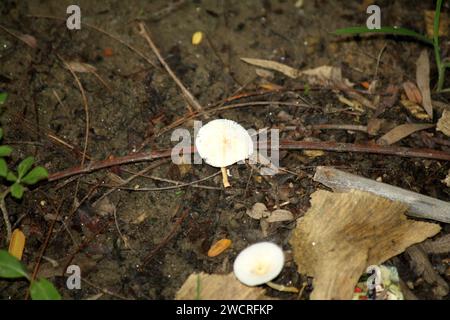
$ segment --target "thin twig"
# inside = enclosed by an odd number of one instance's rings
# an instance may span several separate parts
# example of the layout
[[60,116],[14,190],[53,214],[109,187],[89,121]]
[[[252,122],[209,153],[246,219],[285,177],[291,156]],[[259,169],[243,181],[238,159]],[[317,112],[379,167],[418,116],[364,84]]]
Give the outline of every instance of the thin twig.
[[[56,210],[56,213],[55,218],[52,222],[48,231],[44,242],[41,248],[41,250],[35,264],[31,278],[30,282],[30,286],[36,277],[39,270],[40,264],[41,261],[47,248],[55,225],[58,220],[57,218],[61,212],[61,210],[62,202],[61,202]],[[27,300],[30,292],[28,289],[25,298],[25,300]]]
[[127,184],[136,178],[141,176],[149,171],[154,169],[167,162],[169,161],[167,159],[163,159],[159,161],[154,163],[153,163],[142,170],[134,174],[128,178],[126,179],[120,184],[114,187],[106,192],[93,203],[94,206],[100,202],[103,199],[116,190]]
[[195,98],[187,89],[174,73],[169,66],[165,61],[161,55],[158,49],[153,42],[149,34],[146,30],[144,23],[140,22],[139,25],[140,30],[139,32],[141,36],[145,38],[148,44],[154,53],[157,57],[161,64],[177,85],[179,87],[187,101],[192,107],[198,111],[202,111],[203,107],[200,104]]
[[0,196],[0,208],[2,212],[5,225],[6,226],[7,234],[6,240],[9,241],[10,241],[12,232],[11,224],[9,220],[9,217],[7,209],[6,210],[5,198],[9,193],[10,192],[10,188],[7,188]]
[[136,191],[159,191],[170,190],[187,187],[189,186],[194,187],[213,190],[222,190],[222,188],[215,187],[202,185],[196,185],[199,183],[210,179],[222,173],[219,171],[204,178],[187,183],[179,181],[171,180],[158,177],[141,175],[141,177],[146,177],[155,180],[157,180],[175,184],[174,186],[161,187],[157,188],[136,188],[126,187],[114,185],[109,185],[103,184],[99,187],[114,188],[120,188],[121,190]]
[[[58,55],[58,58],[63,62],[65,66],[73,76],[76,82],[82,96],[84,110],[85,112],[85,135],[83,152],[81,161],[80,166],[84,166],[87,151],[89,136],[89,129],[90,125],[89,108],[87,98],[83,87],[78,77],[75,72],[67,62],[63,58]],[[78,179],[76,185],[74,196],[74,203],[75,203],[77,196],[79,188],[80,181]]]
[[[396,156],[414,158],[425,158],[437,160],[443,160],[450,161],[450,154],[444,151],[429,149],[420,149],[403,147],[374,145],[370,144],[359,144],[322,141],[303,141],[281,140],[279,147],[280,149],[295,150],[321,150],[339,152],[347,152],[366,153],[392,155]],[[72,176],[90,172],[104,168],[132,163],[155,160],[156,159],[170,157],[172,152],[169,148],[165,150],[160,150],[144,153],[132,154],[122,157],[93,162],[88,165],[83,167],[79,166],[49,175],[48,181],[53,181]],[[196,152],[195,146],[191,146],[190,150],[186,150],[186,154],[191,154]]]

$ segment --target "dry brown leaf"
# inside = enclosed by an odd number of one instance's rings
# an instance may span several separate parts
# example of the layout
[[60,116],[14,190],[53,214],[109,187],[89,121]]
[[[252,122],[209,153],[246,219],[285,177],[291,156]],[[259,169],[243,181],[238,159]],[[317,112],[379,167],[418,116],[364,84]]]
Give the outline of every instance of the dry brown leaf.
[[[429,38],[433,38],[434,32],[434,19],[435,11],[433,10],[425,10],[424,13],[425,23],[426,27],[426,31]],[[449,22],[449,18],[445,12],[441,12],[439,22],[440,22],[439,27],[439,36],[447,36],[448,34],[448,30],[450,26]]]
[[326,65],[325,65],[311,69],[300,71],[299,70],[299,75],[305,75],[311,77],[315,77],[322,81],[329,80],[337,82],[341,82],[343,81],[341,69],[340,68]]
[[31,35],[27,34],[22,34],[24,35],[19,35],[18,38],[29,46],[34,49],[37,48],[37,41],[35,37]]
[[71,62],[66,62],[67,65],[72,71],[82,73],[94,73],[96,70],[97,69],[93,66],[89,64],[76,61],[69,61]]
[[289,77],[294,79],[299,77],[303,75],[311,78],[315,78],[321,81],[327,81],[329,80],[337,82],[343,82],[342,73],[340,68],[331,66],[325,65],[311,69],[304,70],[302,71],[278,62],[269,60],[248,58],[241,58],[241,60],[249,64],[268,69],[280,72]]
[[270,213],[267,208],[263,203],[255,203],[252,207],[251,209],[246,211],[246,214],[252,218],[257,220],[263,218],[268,217]]
[[233,273],[225,274],[227,275],[209,274],[203,273],[194,273],[190,275],[176,294],[175,299],[178,300],[192,300],[196,299],[207,300],[272,300],[272,298],[265,296],[265,289],[258,287],[249,287],[244,285],[236,279]]
[[269,217],[266,220],[267,222],[272,223],[277,222],[290,221],[294,219],[294,218],[293,214],[289,211],[284,209],[277,209],[270,213]]
[[245,58],[241,58],[241,60],[249,64],[268,69],[278,71],[291,78],[297,78],[299,75],[299,70],[296,69],[281,63],[274,61],[261,59]]
[[367,126],[367,133],[370,135],[377,135],[385,121],[384,119],[372,118],[368,121]]
[[404,214],[407,209],[406,205],[364,192],[353,190],[347,193],[333,193],[322,189],[311,194],[311,207],[303,218],[299,219],[297,226],[290,241],[293,249],[294,259],[297,264],[299,272],[314,277],[314,290],[311,294],[311,299],[351,299],[355,285],[368,266],[381,264],[390,258],[401,253],[408,247],[438,233],[440,229],[439,224],[408,220]]
[[427,49],[423,49],[416,63],[416,81],[421,92],[422,98],[422,104],[425,110],[431,119],[433,118],[433,108],[431,99],[430,86],[429,88],[430,82],[430,66],[428,54]]
[[101,199],[101,200],[94,203],[93,208],[94,208],[96,213],[101,216],[112,216],[116,210],[116,206],[110,201],[109,197],[105,197]]
[[433,127],[434,127],[434,124],[419,124],[411,123],[409,124],[404,124],[397,126],[388,132],[377,140],[377,144],[384,145],[390,145],[395,143],[410,135],[415,132]]
[[319,157],[325,155],[325,152],[322,150],[303,150],[303,154],[310,158],[314,158]]
[[403,88],[408,99],[413,102],[418,104],[422,103],[422,96],[419,89],[417,87],[413,82],[408,81],[404,83],[403,84]]
[[448,110],[444,110],[440,119],[438,120],[436,130],[439,131],[443,132],[446,136],[450,136],[450,111]]
[[405,99],[401,99],[400,102],[403,107],[415,118],[421,120],[426,120],[430,119],[430,117],[427,112],[423,109],[423,107],[409,100]]

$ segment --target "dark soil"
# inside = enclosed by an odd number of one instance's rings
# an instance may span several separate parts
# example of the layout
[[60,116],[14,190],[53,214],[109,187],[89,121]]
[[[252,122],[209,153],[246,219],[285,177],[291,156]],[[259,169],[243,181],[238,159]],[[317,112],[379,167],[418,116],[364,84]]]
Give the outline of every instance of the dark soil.
[[[176,120],[188,115],[187,104],[171,77],[162,69],[138,31],[137,22],[143,21],[164,58],[180,79],[205,108],[219,105],[229,98],[242,93],[256,93],[232,102],[268,101],[267,105],[237,108],[214,113],[213,118],[234,119],[246,128],[298,126],[295,131],[284,131],[280,137],[299,140],[306,138],[353,143],[367,143],[373,138],[364,133],[341,130],[306,130],[305,126],[324,123],[365,124],[372,117],[373,111],[353,112],[337,99],[335,92],[326,88],[305,89],[305,83],[276,73],[270,81],[284,89],[278,92],[261,93],[262,79],[255,74],[255,68],[242,62],[241,57],[275,60],[299,69],[328,65],[340,67],[345,77],[358,84],[378,77],[381,95],[390,84],[401,88],[402,82],[415,80],[416,59],[425,45],[399,37],[336,37],[329,33],[338,28],[365,24],[366,15],[362,1],[305,1],[303,8],[296,8],[294,0],[230,1],[79,1],[83,24],[81,30],[68,31],[65,24],[67,1],[21,1],[5,0],[0,2],[0,25],[18,34],[29,34],[36,38],[38,45],[33,49],[0,28],[0,92],[8,92],[8,100],[2,107],[1,123],[4,130],[4,143],[15,147],[9,163],[13,168],[24,156],[33,155],[51,174],[81,164],[84,145],[86,118],[82,96],[73,75],[65,67],[63,61],[78,61],[92,65],[111,91],[92,73],[77,73],[87,98],[90,120],[86,162],[127,155],[137,150],[154,150],[172,147],[171,130],[161,131]],[[285,207],[299,217],[308,210],[310,194],[322,186],[311,180],[317,165],[330,165],[373,179],[382,178],[384,182],[448,201],[450,189],[441,182],[450,168],[449,162],[382,155],[326,152],[324,156],[311,158],[299,151],[282,151],[280,165],[292,172],[264,178],[247,165],[235,165],[230,168],[232,189],[222,190],[220,175],[200,183],[212,189],[190,187],[156,191],[132,191],[134,187],[163,188],[174,184],[145,177],[137,178],[126,186],[131,189],[116,190],[107,196],[100,209],[93,205],[109,188],[105,187],[145,168],[152,163],[133,164],[101,170],[80,177],[42,183],[26,192],[22,202],[7,198],[10,220],[21,228],[27,239],[23,261],[31,271],[51,230],[50,238],[39,271],[53,281],[65,299],[86,299],[106,289],[115,294],[105,294],[99,299],[171,299],[192,272],[228,273],[237,254],[251,243],[267,239],[278,243],[289,253],[289,237],[295,222],[273,224],[264,237],[259,223],[245,214],[246,209],[260,201],[271,207],[289,201]],[[379,1],[383,25],[397,25],[425,32],[423,10],[434,10],[433,2],[405,1]],[[163,160],[145,175],[184,182],[199,180],[215,173],[217,169],[207,165],[178,166]],[[423,299],[435,299],[432,288],[411,271],[407,257],[402,255],[386,263],[397,265],[402,279],[416,284],[412,293]],[[0,281],[0,299],[23,299],[28,285],[26,281]],[[83,279],[82,290],[68,290],[63,269],[69,263],[81,265]],[[449,152],[449,147],[437,144],[419,133],[402,140],[398,145],[409,147],[431,147]],[[379,116],[396,124],[416,121],[397,103]],[[300,287],[306,278],[296,272],[296,265],[290,260],[279,278],[279,282]],[[209,258],[206,254],[212,243],[225,237],[233,241],[232,247],[217,257]],[[449,254],[429,257],[434,265],[450,285]],[[145,54],[158,68],[152,66],[134,51],[88,25],[99,27]],[[274,104],[269,101],[307,102],[314,109]],[[191,45],[191,36],[197,31],[203,31],[207,38],[198,46]],[[0,248],[7,247],[4,223],[0,220]],[[268,294],[285,299],[296,299],[297,295],[281,294],[270,289]],[[437,75],[430,47],[432,84],[436,83]],[[448,103],[450,95],[434,94],[432,99]],[[441,133],[429,129],[430,136],[449,140]],[[447,56],[449,41],[442,39],[443,56]],[[450,232],[450,225],[442,224],[442,235]],[[191,130],[193,122],[189,121],[180,126]],[[47,258],[57,261],[60,266],[53,268]],[[56,214],[61,218],[50,229]],[[377,70],[377,59],[384,48]],[[309,286],[301,298],[307,298]],[[442,112],[436,109],[435,120]]]

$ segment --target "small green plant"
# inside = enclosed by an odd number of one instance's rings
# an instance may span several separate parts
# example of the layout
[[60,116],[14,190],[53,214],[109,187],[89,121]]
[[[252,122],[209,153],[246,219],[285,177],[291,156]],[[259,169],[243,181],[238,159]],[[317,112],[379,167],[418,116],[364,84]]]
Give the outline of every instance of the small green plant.
[[442,5],[442,0],[437,0],[434,18],[433,33],[433,39],[409,29],[394,27],[383,27],[379,29],[370,29],[366,27],[351,27],[339,29],[333,33],[337,35],[352,35],[370,33],[379,33],[412,37],[434,47],[435,58],[438,72],[437,92],[449,92],[450,88],[444,89],[443,88],[445,77],[445,72],[447,68],[450,68],[450,61],[447,59],[442,60],[440,52],[439,37],[439,32],[440,16]]
[[23,265],[18,259],[11,255],[5,250],[0,250],[0,278],[14,279],[25,278],[30,282],[30,295],[33,300],[61,300],[61,296],[57,290],[50,281],[44,278],[41,278],[37,280],[33,280]]
[[6,94],[8,93],[2,92],[0,94],[0,105],[3,105],[4,104],[6,100],[8,95]]
[[[0,177],[4,178],[3,181],[3,186],[0,190],[0,208],[3,214],[4,219],[7,231],[7,239],[9,240],[11,236],[11,225],[9,221],[8,214],[6,207],[5,199],[9,194],[16,199],[21,199],[26,188],[26,186],[35,185],[38,181],[48,178],[48,172],[44,167],[38,166],[32,168],[35,161],[34,157],[28,157],[21,161],[17,167],[17,171],[15,172],[9,169],[5,157],[9,157],[13,150],[10,146],[4,145],[0,145]],[[0,127],[0,140],[3,136],[3,131]]]

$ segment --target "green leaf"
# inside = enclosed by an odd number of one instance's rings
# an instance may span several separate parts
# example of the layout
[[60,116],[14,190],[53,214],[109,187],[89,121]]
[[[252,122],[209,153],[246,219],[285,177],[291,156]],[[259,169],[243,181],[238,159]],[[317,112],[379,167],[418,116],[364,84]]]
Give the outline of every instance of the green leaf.
[[5,250],[0,250],[0,278],[23,278],[21,277],[29,278],[28,274],[25,268],[18,259],[11,255]]
[[20,162],[17,169],[18,175],[19,180],[29,171],[35,161],[34,157],[30,156]]
[[12,171],[8,171],[7,175],[6,176],[7,181],[14,182],[18,181],[17,180],[17,177],[16,176]]
[[346,28],[339,29],[333,32],[334,34],[339,35],[352,35],[370,33],[380,33],[385,34],[400,35],[404,36],[413,37],[419,40],[427,43],[433,45],[433,40],[427,37],[412,30],[404,28],[398,27],[383,27],[379,29],[370,29],[366,27],[350,27]]
[[7,98],[8,94],[4,92],[0,93],[0,105],[3,105],[5,102]]
[[24,191],[24,188],[20,183],[16,182],[11,186],[11,194],[14,198],[19,199],[21,199],[23,195]]
[[0,128],[0,139],[2,139],[3,135],[3,130],[4,129]]
[[6,159],[0,158],[0,177],[6,177],[7,173],[8,173],[8,169],[7,164],[5,160]]
[[12,147],[6,145],[2,145],[1,147],[0,145],[0,157],[10,156],[8,155],[10,155],[12,151]]
[[46,279],[42,278],[37,280],[33,281],[30,287],[30,294],[32,299],[35,300],[61,300],[61,297],[59,293],[52,283]]
[[43,166],[39,166],[34,168],[23,178],[22,178],[21,182],[26,184],[28,185],[32,185],[36,183],[41,180],[46,179],[48,176],[48,172]]

